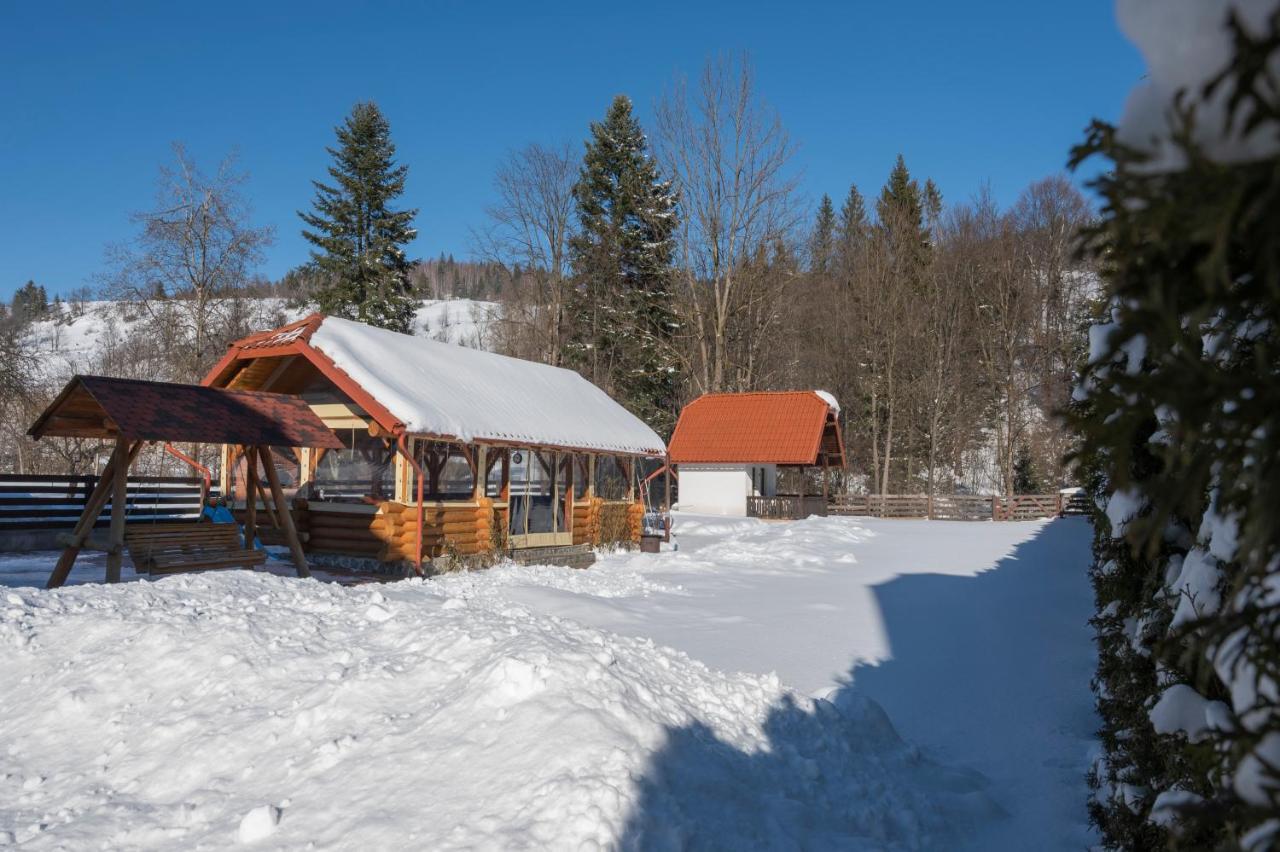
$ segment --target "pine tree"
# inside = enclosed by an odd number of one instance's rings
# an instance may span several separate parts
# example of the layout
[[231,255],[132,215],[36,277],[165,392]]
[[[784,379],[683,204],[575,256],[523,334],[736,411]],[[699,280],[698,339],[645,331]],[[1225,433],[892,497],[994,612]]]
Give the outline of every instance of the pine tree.
[[820,202],[810,240],[810,270],[820,275],[826,275],[833,268],[836,233],[836,216],[830,196],[824,194]]
[[[876,211],[880,226],[894,237],[895,244],[902,249],[911,249],[913,244],[922,248],[929,244],[929,237],[926,225],[926,202],[936,202],[940,210],[941,198],[933,187],[933,198],[928,198],[916,180],[911,177],[903,157],[900,153],[876,204]],[[901,259],[905,263],[918,257]]]
[[564,360],[606,390],[662,434],[668,434],[674,424],[679,376],[670,345],[677,326],[673,308],[671,287],[677,200],[669,182],[661,178],[629,99],[621,95],[615,98],[602,122],[593,123],[579,178],[574,190],[580,228],[570,245],[575,283],[567,313],[571,320]]
[[321,311],[402,332],[411,332],[416,303],[408,278],[410,266],[403,249],[417,234],[411,223],[418,210],[395,210],[389,205],[404,192],[408,166],[395,164],[395,147],[391,139],[389,123],[375,103],[357,103],[348,118],[335,130],[339,146],[327,149],[335,163],[327,170],[335,185],[315,181],[314,213],[298,213],[308,227],[302,235],[318,249],[312,252],[312,262],[322,278],[312,297]]
[[1040,486],[1038,474],[1035,469],[1033,457],[1028,447],[1024,444],[1019,447],[1016,457],[1014,468],[1014,494],[1034,494],[1039,492]]
[[17,323],[24,324],[43,317],[49,310],[47,292],[42,285],[38,285],[31,279],[24,286],[15,291],[12,301],[12,316]]

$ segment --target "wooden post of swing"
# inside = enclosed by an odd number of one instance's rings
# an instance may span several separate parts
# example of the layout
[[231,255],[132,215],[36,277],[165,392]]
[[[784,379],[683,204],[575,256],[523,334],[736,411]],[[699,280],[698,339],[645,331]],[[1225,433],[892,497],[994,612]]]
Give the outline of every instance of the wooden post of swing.
[[246,464],[246,512],[243,530],[244,540],[244,549],[249,550],[255,548],[256,532],[256,513],[258,498],[257,452],[255,446],[245,446],[244,453]]
[[106,583],[118,583],[121,579],[121,569],[123,554],[127,496],[127,475],[130,464],[128,440],[122,436],[118,436],[112,458],[113,476],[108,549],[106,567]]
[[664,541],[670,542],[672,520],[670,515],[671,509],[671,487],[672,471],[670,458],[668,454],[665,458],[664,481],[664,510],[666,514],[664,521]]
[[[60,587],[65,583],[84,543],[92,531],[98,516],[112,492],[115,472],[115,454],[102,473],[94,489],[88,498],[84,509],[71,534],[70,540],[60,556],[46,584],[49,589]],[[127,459],[130,464],[143,446],[143,442],[138,440],[128,452]]]
[[291,552],[298,577],[306,578],[311,576],[293,520],[291,512],[285,501],[277,472],[271,460],[269,449],[265,446],[257,448],[256,455],[264,460],[264,471],[277,512],[280,524]]

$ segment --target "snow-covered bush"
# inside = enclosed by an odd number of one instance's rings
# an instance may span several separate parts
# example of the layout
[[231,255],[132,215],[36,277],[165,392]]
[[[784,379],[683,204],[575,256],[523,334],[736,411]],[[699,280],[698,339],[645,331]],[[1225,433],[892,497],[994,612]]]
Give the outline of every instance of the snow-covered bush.
[[1091,813],[1109,848],[1268,848],[1280,838],[1280,455],[1280,72],[1280,14],[1275,3],[1131,2],[1120,2],[1120,19],[1145,54],[1152,74],[1132,98],[1119,128],[1096,124],[1076,159],[1102,154],[1113,167],[1095,183],[1107,206],[1089,247],[1106,271],[1111,301],[1108,316],[1094,328],[1074,417],[1086,440],[1082,456],[1097,503],[1094,576],[1099,663],[1096,682],[1104,752],[1094,768]]

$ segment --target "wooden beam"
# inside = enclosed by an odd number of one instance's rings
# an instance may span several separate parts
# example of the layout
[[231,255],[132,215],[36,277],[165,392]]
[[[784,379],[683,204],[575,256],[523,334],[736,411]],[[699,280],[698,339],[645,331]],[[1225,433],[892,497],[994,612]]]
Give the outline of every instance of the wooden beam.
[[[50,589],[62,586],[70,574],[80,550],[92,531],[98,516],[112,491],[115,465],[112,461],[102,473],[94,490],[90,495],[76,525],[71,532],[68,543],[55,566],[45,586]],[[140,441],[134,443],[128,454],[128,459],[131,463],[140,451],[144,442]]]
[[258,488],[257,457],[257,449],[253,446],[245,446],[246,470],[246,514],[243,528],[244,538],[244,549],[249,550],[255,548],[256,532],[256,512]]
[[264,456],[267,462],[264,466],[265,473],[275,505],[279,513],[280,522],[290,549],[298,576],[304,578],[311,576],[293,520],[291,512],[286,503],[276,470],[270,462],[270,450],[266,447],[259,447],[258,454]]
[[[274,529],[282,529],[282,524],[278,518],[279,507],[273,505],[273,500],[269,499],[267,487],[260,478],[257,483],[257,494],[253,499],[261,499],[269,521]],[[264,456],[259,449],[259,454],[263,461],[263,469],[274,472],[274,466],[269,451]]]
[[121,568],[123,555],[127,494],[127,475],[130,464],[130,448],[127,439],[120,437],[117,441],[111,464],[115,469],[112,492],[112,505],[108,540],[109,544],[106,566],[106,583],[119,583],[121,579]]

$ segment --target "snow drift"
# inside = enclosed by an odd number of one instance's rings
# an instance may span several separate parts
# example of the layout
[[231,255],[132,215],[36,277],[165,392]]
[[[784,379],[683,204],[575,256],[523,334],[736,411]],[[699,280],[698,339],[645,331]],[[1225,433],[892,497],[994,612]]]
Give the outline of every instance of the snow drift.
[[974,778],[930,764],[900,740],[878,706],[843,691],[826,701],[796,696],[770,675],[722,674],[672,650],[541,615],[503,600],[455,598],[428,581],[351,589],[242,571],[120,585],[8,590],[0,614],[0,732],[0,837],[37,846],[194,847],[249,842],[335,848],[646,847],[791,845],[839,840],[844,848],[934,848],[953,830],[994,810]]

